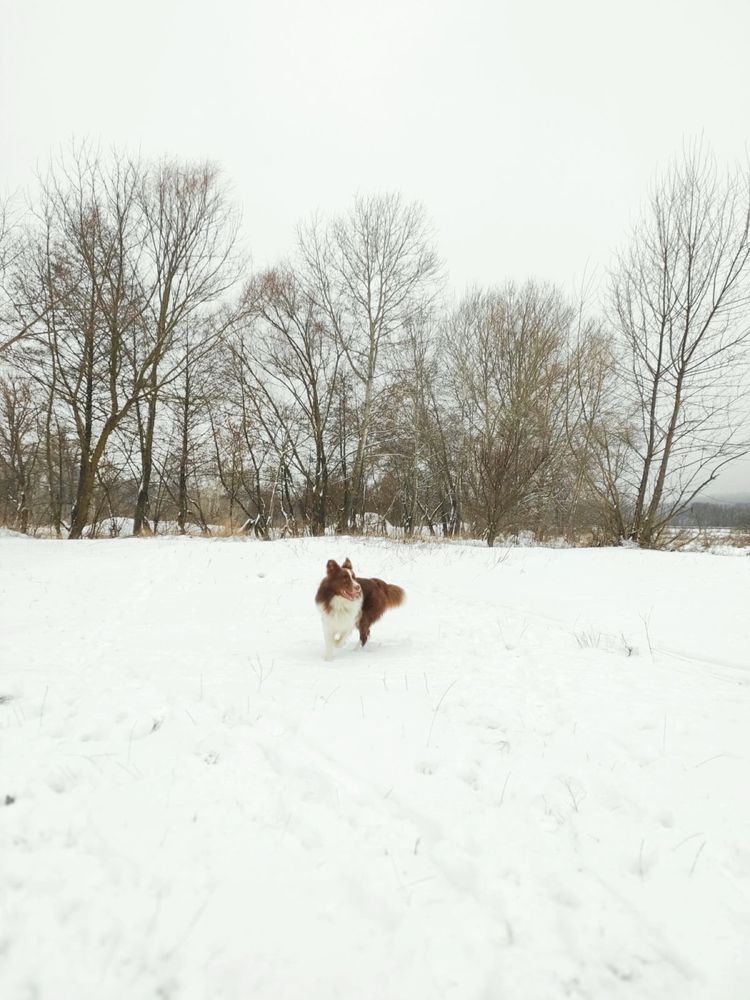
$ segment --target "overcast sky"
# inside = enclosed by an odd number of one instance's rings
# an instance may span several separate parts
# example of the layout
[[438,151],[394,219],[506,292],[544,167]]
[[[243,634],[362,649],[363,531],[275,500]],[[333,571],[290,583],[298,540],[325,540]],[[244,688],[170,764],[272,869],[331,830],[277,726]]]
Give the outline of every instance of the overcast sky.
[[[440,0],[264,0],[0,0],[0,193],[23,189],[57,146],[83,136],[152,154],[213,159],[222,165],[242,207],[246,242],[256,265],[271,263],[291,248],[296,221],[315,212],[344,209],[356,192],[394,190],[423,202],[433,221],[453,289],[531,276],[576,288],[588,273],[601,278],[636,218],[654,173],[690,138],[703,133],[720,160],[746,160],[750,146],[750,0],[638,0],[617,4],[601,0],[467,0],[451,3]],[[750,462],[722,477],[724,490],[750,490]]]

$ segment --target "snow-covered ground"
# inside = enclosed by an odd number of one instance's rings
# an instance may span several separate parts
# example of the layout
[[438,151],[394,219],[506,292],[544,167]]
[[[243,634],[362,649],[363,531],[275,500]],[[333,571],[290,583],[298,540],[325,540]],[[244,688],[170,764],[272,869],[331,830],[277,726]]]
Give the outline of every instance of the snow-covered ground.
[[[263,543],[245,540],[156,539],[79,542],[38,541],[0,537],[0,996],[8,1000],[171,1000],[544,1000],[562,997],[746,1000],[750,990],[750,558],[629,550],[499,549],[331,539]],[[347,648],[326,665],[313,597],[327,558],[349,556],[361,575],[378,575],[407,588],[408,603],[376,625],[367,650]]]

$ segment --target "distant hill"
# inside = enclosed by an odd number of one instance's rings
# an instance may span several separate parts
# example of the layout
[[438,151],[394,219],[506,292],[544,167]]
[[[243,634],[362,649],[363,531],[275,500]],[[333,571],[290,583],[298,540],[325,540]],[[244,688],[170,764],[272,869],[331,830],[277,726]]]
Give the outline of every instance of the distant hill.
[[[711,527],[724,527],[750,530],[750,494],[734,494],[721,498],[717,497],[709,500],[695,502],[674,520],[674,525],[704,528]],[[730,499],[729,496],[738,498]]]
[[750,491],[740,492],[724,494],[703,494],[700,503],[735,505],[750,504]]

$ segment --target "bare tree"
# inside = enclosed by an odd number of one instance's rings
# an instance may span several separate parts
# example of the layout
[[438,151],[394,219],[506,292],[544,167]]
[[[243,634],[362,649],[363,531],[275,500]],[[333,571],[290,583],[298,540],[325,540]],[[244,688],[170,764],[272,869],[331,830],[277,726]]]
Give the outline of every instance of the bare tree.
[[339,384],[339,373],[342,351],[327,322],[327,318],[290,266],[285,266],[263,273],[251,281],[246,290],[243,311],[250,325],[250,335],[242,340],[243,349],[247,352],[243,373],[254,378],[253,397],[264,401],[256,416],[264,422],[263,409],[270,411],[269,419],[286,429],[285,434],[273,437],[286,456],[286,462],[305,485],[302,503],[303,515],[315,536],[324,533],[328,521],[331,433]]
[[[45,215],[53,226],[43,246],[43,271],[48,304],[44,323],[48,350],[48,383],[56,380],[58,396],[74,422],[79,444],[78,484],[71,514],[69,538],[80,538],[87,522],[100,462],[112,435],[136,401],[143,387],[144,361],[141,351],[142,310],[137,279],[137,258],[140,252],[134,204],[141,170],[136,162],[117,156],[107,169],[95,154],[85,148],[51,175],[45,190]],[[129,360],[137,372],[131,382],[123,376]]]
[[5,520],[24,533],[28,532],[35,481],[35,468],[39,452],[40,441],[38,426],[40,413],[38,402],[34,397],[31,383],[16,376],[6,378],[0,377],[0,511],[5,513]]
[[566,371],[567,385],[565,409],[566,438],[570,455],[568,473],[569,502],[566,529],[571,536],[584,525],[594,531],[601,541],[612,543],[626,537],[627,499],[621,492],[622,478],[628,462],[627,432],[622,389],[613,341],[609,333],[597,321],[584,320],[579,309],[579,320],[571,339]]
[[0,200],[0,356],[28,331],[22,328],[20,334],[13,324],[14,317],[13,302],[8,288],[10,267],[12,257],[11,244],[10,206],[6,200]]
[[539,496],[551,463],[559,456],[564,442],[564,353],[571,311],[555,288],[528,283],[520,288],[510,284],[501,291],[470,293],[450,318],[445,333],[447,350],[450,356],[456,417],[465,429],[467,447],[472,455],[472,490],[482,516],[488,545],[492,546],[499,531],[534,501],[542,504],[546,498]]
[[[227,465],[232,467],[232,498],[247,515],[244,530],[253,530],[261,537],[268,538],[277,508],[283,519],[285,532],[297,533],[297,512],[304,516],[295,487],[295,476],[308,484],[314,478],[314,461],[307,461],[306,450],[311,443],[309,425],[293,393],[285,392],[284,380],[290,373],[274,367],[280,359],[274,353],[277,343],[272,332],[270,342],[257,332],[251,324],[249,328],[242,324],[237,337],[229,339],[226,361],[226,382],[229,388],[227,423],[229,434],[222,434],[215,428],[217,462],[224,487],[228,490]],[[230,462],[220,459],[219,445],[229,446]],[[291,381],[297,392],[304,392],[298,373]],[[247,507],[244,497],[250,502],[251,508]]]
[[113,434],[123,423],[144,390],[153,362],[170,346],[165,338],[148,338],[144,322],[144,302],[138,270],[143,247],[137,202],[141,178],[140,163],[115,154],[106,165],[89,147],[81,147],[51,171],[43,186],[38,230],[28,236],[24,259],[34,264],[26,269],[25,280],[36,293],[25,298],[42,306],[34,306],[32,339],[23,351],[23,362],[71,422],[78,442],[78,473],[69,532],[70,538],[80,538],[86,525],[100,465]]
[[442,410],[438,403],[440,391],[440,354],[434,314],[426,313],[415,317],[408,323],[398,344],[391,351],[391,376],[373,438],[372,462],[379,479],[374,510],[380,511],[382,517],[410,534],[424,527],[433,535],[438,524],[446,534],[454,531],[455,493],[451,488],[454,478],[454,456],[446,463],[446,437]]
[[[141,261],[147,323],[153,343],[171,344],[178,330],[198,318],[229,289],[238,277],[238,261],[234,254],[238,222],[217,169],[209,163],[187,168],[173,162],[164,162],[146,173],[139,194],[139,206],[142,212],[144,229],[144,251]],[[138,403],[137,412],[141,454],[141,475],[134,517],[134,534],[141,534],[148,510],[159,388],[179,372],[185,377],[185,360],[197,361],[199,354],[182,353],[175,364],[163,366],[169,355],[159,350],[154,355],[146,380],[143,407]]]
[[[211,406],[214,399],[224,400],[227,388],[222,384],[218,361],[224,333],[234,317],[219,310],[213,315],[198,316],[181,326],[174,351],[179,355],[179,374],[167,388],[163,399],[172,416],[175,445],[173,453],[167,455],[162,472],[162,483],[168,493],[176,498],[178,530],[185,535],[190,513],[196,515],[203,529],[207,529],[204,505],[197,501],[201,483],[210,484],[213,478],[209,471],[212,433]],[[176,479],[176,491],[171,487]],[[167,467],[171,467],[172,475],[168,474]]]
[[[324,226],[318,220],[299,230],[299,247],[312,297],[325,313],[330,326],[343,350],[357,395],[356,406],[357,415],[356,442],[346,482],[342,522],[348,529],[363,512],[366,463],[372,422],[385,381],[387,349],[397,341],[412,318],[428,307],[438,292],[441,267],[426,217],[421,205],[404,203],[399,195],[357,197],[350,213]],[[347,426],[343,432],[347,437],[353,429]]]
[[750,444],[739,432],[747,381],[750,326],[750,193],[747,175],[736,172],[720,178],[711,156],[699,143],[687,151],[681,161],[675,162],[651,195],[648,215],[636,230],[631,248],[622,255],[611,282],[614,318],[622,344],[621,374],[624,412],[629,419],[626,439],[630,458],[626,472],[617,476],[618,491],[625,499],[624,535],[644,545],[657,544],[670,520],[690,503],[730,461],[747,452]]
[[11,213],[11,202],[0,202],[0,356],[7,358],[11,350],[32,334],[39,321],[45,317],[50,306],[49,300],[39,294],[39,286],[32,281],[28,281],[28,272],[35,269],[26,255],[27,245],[23,226],[19,224],[16,212]]

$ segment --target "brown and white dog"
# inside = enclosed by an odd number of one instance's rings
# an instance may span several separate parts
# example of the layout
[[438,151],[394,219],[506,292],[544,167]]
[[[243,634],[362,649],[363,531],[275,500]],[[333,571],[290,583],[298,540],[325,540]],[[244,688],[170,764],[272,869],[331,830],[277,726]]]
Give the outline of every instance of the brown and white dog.
[[348,557],[341,566],[334,560],[327,561],[327,572],[318,589],[315,601],[321,613],[325,645],[325,659],[329,661],[333,658],[333,650],[343,644],[355,626],[358,627],[361,645],[365,645],[369,637],[371,625],[381,617],[387,609],[399,606],[406,596],[402,588],[377,578],[357,578]]

